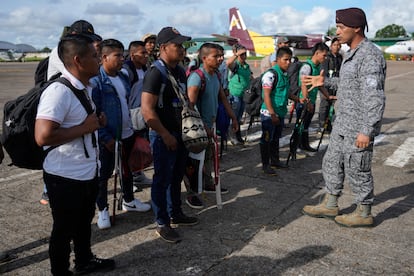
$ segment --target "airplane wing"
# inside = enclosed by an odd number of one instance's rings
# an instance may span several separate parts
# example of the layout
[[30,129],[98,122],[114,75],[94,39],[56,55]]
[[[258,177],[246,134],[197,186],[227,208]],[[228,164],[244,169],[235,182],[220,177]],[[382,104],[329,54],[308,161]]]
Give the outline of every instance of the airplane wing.
[[224,35],[217,34],[213,34],[211,35],[223,41],[231,46],[239,42],[239,39],[235,37]]
[[288,38],[289,42],[289,45],[295,48],[302,49],[311,49],[316,43],[320,42],[324,42],[326,39],[324,34],[310,34],[298,35],[292,34],[282,34],[278,33],[280,34],[266,35],[255,35],[251,37],[270,37],[274,39],[276,39],[279,37],[284,37]]
[[274,36],[275,40],[278,37],[283,36],[288,38],[289,42],[290,45],[295,48],[302,49],[310,49],[317,43],[326,41],[325,40],[325,35],[323,34],[310,34],[298,35],[282,34],[278,34]]

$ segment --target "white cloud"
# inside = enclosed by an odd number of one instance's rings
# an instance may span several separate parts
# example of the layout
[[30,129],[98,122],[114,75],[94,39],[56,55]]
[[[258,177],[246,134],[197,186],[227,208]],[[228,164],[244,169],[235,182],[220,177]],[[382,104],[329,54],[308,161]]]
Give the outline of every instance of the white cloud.
[[[39,48],[46,46],[53,47],[57,44],[63,26],[68,25],[79,19],[85,19],[93,24],[96,32],[106,38],[115,38],[127,44],[132,40],[138,39],[147,32],[156,33],[163,27],[168,25],[176,27],[181,33],[195,37],[205,36],[215,33],[223,34],[228,32],[228,9],[233,5],[225,1],[201,0],[153,0],[142,5],[142,1],[131,0],[103,1],[92,0],[86,1],[76,0],[68,1],[54,0],[34,2],[30,0],[16,0],[3,2],[0,14],[0,40],[8,41],[14,43],[27,43]],[[248,27],[253,30],[262,34],[287,33],[293,34],[314,33],[324,33],[331,27],[335,25],[334,15],[336,8],[344,8],[343,4],[335,1],[317,0],[311,2],[295,0],[276,4],[263,0],[239,0],[236,4],[239,8]],[[363,7],[368,16],[369,30],[368,37],[373,37],[378,29],[394,23],[403,26],[409,33],[414,32],[414,1],[398,0],[373,0],[369,2],[357,3],[353,1],[345,2],[349,5],[355,5]]]
[[373,0],[373,6],[368,17],[369,32],[370,36],[374,37],[376,31],[383,28],[388,25],[393,24],[393,23],[404,27],[408,33],[414,32],[414,1],[397,0],[391,1],[393,2],[382,0]]

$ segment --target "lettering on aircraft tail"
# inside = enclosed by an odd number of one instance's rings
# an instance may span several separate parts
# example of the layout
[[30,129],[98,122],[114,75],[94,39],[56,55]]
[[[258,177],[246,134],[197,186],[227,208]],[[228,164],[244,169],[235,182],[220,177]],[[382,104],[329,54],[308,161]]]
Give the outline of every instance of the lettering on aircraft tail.
[[230,9],[230,13],[231,17],[230,16],[229,31],[231,31],[235,27],[239,30],[245,30],[247,29],[242,17],[241,16],[239,10],[235,8],[231,8],[233,9]]

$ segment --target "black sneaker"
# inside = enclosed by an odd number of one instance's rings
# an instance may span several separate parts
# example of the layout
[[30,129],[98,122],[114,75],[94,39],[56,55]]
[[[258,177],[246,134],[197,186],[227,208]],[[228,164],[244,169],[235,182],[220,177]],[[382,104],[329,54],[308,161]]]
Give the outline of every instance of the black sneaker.
[[185,201],[191,208],[197,209],[201,209],[204,208],[203,202],[201,201],[197,195],[188,195]]
[[271,167],[274,168],[283,169],[288,168],[288,164],[287,166],[286,164],[279,161],[271,163]]
[[81,275],[99,271],[103,272],[107,272],[114,269],[115,267],[115,261],[112,259],[104,259],[98,258],[95,256],[90,259],[88,263],[84,264],[77,264],[75,265],[75,269],[76,275]]
[[277,176],[277,175],[274,169],[273,168],[272,169],[270,165],[266,165],[264,166],[263,167],[263,171],[266,175],[273,176]]
[[157,235],[163,239],[164,241],[172,243],[177,243],[181,241],[181,238],[179,234],[173,229],[169,226],[168,225],[164,225],[162,226],[158,226],[156,230]]
[[[204,188],[204,192],[207,193],[215,193],[216,191],[216,186],[214,185],[209,186],[211,185],[207,186]],[[228,189],[221,187],[221,194],[227,194],[229,192]]]
[[185,225],[186,226],[190,226],[198,224],[199,222],[198,218],[194,217],[190,217],[183,214],[181,214],[171,219],[170,225],[175,228],[176,227]]

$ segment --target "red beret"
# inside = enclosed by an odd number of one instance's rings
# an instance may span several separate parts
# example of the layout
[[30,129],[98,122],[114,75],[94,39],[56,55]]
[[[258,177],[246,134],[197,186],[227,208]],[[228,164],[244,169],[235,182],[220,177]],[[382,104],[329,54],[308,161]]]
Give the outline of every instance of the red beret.
[[336,10],[336,23],[341,23],[345,25],[346,26],[354,28],[361,27],[365,28],[366,25],[367,29],[368,32],[368,24],[366,18],[366,16],[363,10],[359,8],[350,8],[346,9]]

